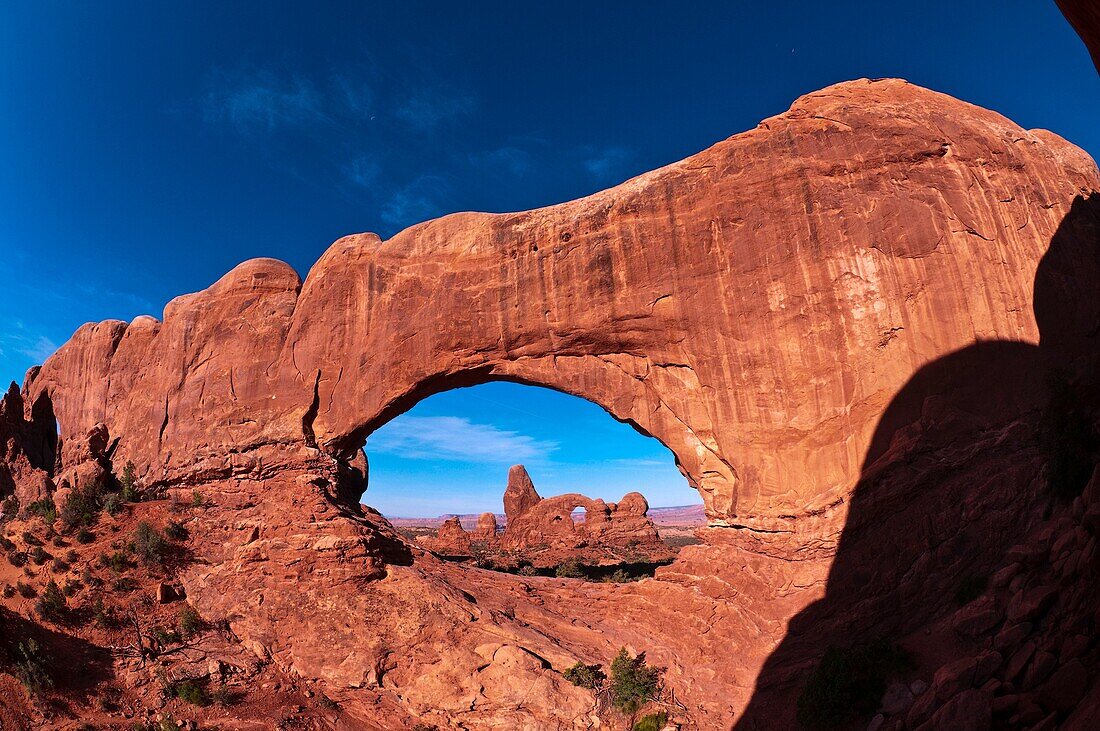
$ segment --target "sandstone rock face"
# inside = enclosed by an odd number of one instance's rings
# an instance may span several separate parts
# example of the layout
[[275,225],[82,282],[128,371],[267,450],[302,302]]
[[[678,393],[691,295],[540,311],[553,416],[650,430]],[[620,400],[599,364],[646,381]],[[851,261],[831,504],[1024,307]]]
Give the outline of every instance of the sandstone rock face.
[[0,498],[14,495],[22,506],[50,496],[54,488],[51,476],[54,466],[54,456],[57,446],[57,433],[52,427],[52,418],[48,419],[40,413],[36,422],[33,412],[28,420],[24,415],[24,401],[15,383],[0,399]]
[[[662,542],[652,521],[647,517],[648,503],[640,493],[630,492],[616,505],[574,493],[540,499],[528,474],[521,464],[510,469],[505,503],[508,522],[499,541],[500,549],[524,558],[539,567],[555,565],[568,558],[577,558],[590,563],[613,563],[631,560],[663,560],[673,555]],[[579,508],[584,510],[584,518],[574,520],[574,512]]]
[[1089,49],[1095,64],[1100,72],[1100,7],[1090,0],[1057,0],[1057,4],[1078,33]]
[[445,555],[456,556],[469,556],[471,552],[471,535],[462,527],[459,517],[455,516],[446,520],[440,527],[435,538],[424,538],[419,541],[429,549]]
[[528,473],[523,465],[514,465],[509,470],[507,485],[503,499],[506,518],[509,525],[516,518],[540,502],[542,498],[538,494]]
[[[1077,366],[1097,352],[1097,169],[1085,153],[1049,132],[1025,130],[994,113],[896,80],[860,80],[802,97],[786,112],[699,154],[581,200],[516,214],[461,213],[417,225],[384,242],[367,233],[339,240],[302,280],[288,265],[268,259],[244,262],[208,289],[169,302],[162,318],[86,325],[23,384],[23,422],[43,436],[56,418],[64,441],[105,424],[115,465],[132,459],[145,485],[200,486],[214,504],[203,512],[198,561],[183,577],[188,598],[206,617],[225,618],[256,653],[301,676],[320,680],[367,728],[424,722],[471,728],[591,728],[592,697],[562,682],[557,673],[578,660],[605,663],[622,644],[660,664],[694,728],[727,728],[734,718],[782,724],[790,720],[792,687],[824,640],[874,631],[903,632],[941,611],[963,573],[987,571],[1044,513],[1034,419],[1049,362]],[[711,527],[655,578],[620,587],[500,575],[444,563],[408,544],[377,515],[352,504],[367,475],[360,449],[370,432],[432,393],[495,379],[542,385],[586,398],[665,444],[705,503]],[[939,710],[941,720],[988,703],[980,689]],[[642,503],[631,497],[616,508],[635,518]],[[511,516],[531,495],[518,481]],[[71,467],[63,447],[58,472]],[[1018,611],[1033,604],[1025,590]]]

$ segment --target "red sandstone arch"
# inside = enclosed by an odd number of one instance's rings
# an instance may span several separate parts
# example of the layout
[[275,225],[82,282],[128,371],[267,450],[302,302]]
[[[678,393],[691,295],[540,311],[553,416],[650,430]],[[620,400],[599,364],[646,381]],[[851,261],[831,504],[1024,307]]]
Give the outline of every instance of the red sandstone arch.
[[[243,640],[292,670],[357,695],[365,708],[426,715],[415,698],[432,698],[440,712],[469,713],[468,689],[483,720],[515,719],[513,705],[465,687],[506,688],[509,677],[556,684],[533,653],[554,668],[643,639],[706,729],[727,721],[747,699],[764,656],[795,614],[820,593],[851,492],[881,417],[914,372],[985,339],[1033,345],[1038,339],[1032,288],[1038,263],[1075,198],[1100,189],[1097,167],[1083,152],[1049,132],[1024,130],[999,115],[896,80],[861,81],[833,86],[797,100],[789,111],[687,159],[581,200],[515,215],[458,214],[415,226],[384,242],[367,233],[338,240],[313,267],[303,284],[289,266],[269,259],[245,262],[206,290],[172,300],[162,318],[86,325],[23,384],[27,405],[48,394],[66,440],[102,422],[117,440],[116,459],[136,462],[146,480],[170,486],[204,484],[218,496],[202,533],[204,565],[186,577],[188,593],[206,614],[228,617]],[[413,553],[376,521],[325,497],[344,478],[339,462],[372,428],[430,392],[492,378],[544,385],[588,399],[664,442],[703,497],[713,526],[707,545],[691,547],[656,580],[608,596],[598,588],[544,589],[535,603],[512,579],[479,578]],[[589,701],[555,684],[530,716],[566,722]],[[924,402],[894,412],[899,430],[917,425]],[[986,418],[1010,420],[1023,407],[1006,399]],[[370,635],[348,639],[349,616],[370,620]],[[874,455],[889,459],[894,423]],[[285,631],[304,620],[308,636]],[[941,400],[957,397],[946,380]],[[606,618],[630,620],[629,632]]]

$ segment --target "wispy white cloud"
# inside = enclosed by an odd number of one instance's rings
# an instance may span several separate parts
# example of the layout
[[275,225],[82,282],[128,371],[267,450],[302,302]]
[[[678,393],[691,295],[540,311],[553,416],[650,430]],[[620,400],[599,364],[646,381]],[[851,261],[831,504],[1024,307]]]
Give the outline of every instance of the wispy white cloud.
[[405,227],[439,215],[444,212],[446,200],[449,194],[449,184],[443,176],[425,175],[419,177],[393,192],[380,208],[380,217],[386,224],[396,227]]
[[248,75],[218,75],[211,88],[204,96],[202,102],[204,119],[209,123],[228,123],[239,132],[249,134],[259,131],[270,133],[278,128],[330,121],[330,116],[325,110],[325,100],[321,91],[310,80],[300,77],[281,79],[269,72],[261,72]]
[[6,355],[10,352],[17,353],[31,360],[36,364],[41,364],[59,348],[50,338],[29,331],[21,320],[12,323],[15,329],[0,333],[0,356]]
[[344,172],[349,181],[360,187],[366,188],[370,188],[375,185],[379,178],[381,173],[381,168],[370,156],[362,155],[353,159],[345,168]]
[[451,91],[433,88],[419,90],[400,103],[395,110],[395,115],[419,131],[425,132],[433,129],[443,122],[466,115],[473,111],[474,101],[471,96]]
[[409,459],[430,459],[493,464],[514,464],[520,462],[532,463],[547,459],[558,446],[557,442],[538,439],[518,432],[501,429],[489,424],[475,423],[464,417],[440,416],[421,417],[405,415],[391,421],[367,440],[367,453],[385,453]]
[[485,171],[500,170],[516,176],[523,176],[531,166],[531,156],[529,152],[521,148],[509,145],[490,150],[476,152],[469,154],[469,160],[475,167]]
[[591,177],[598,182],[606,182],[616,176],[621,168],[632,156],[629,150],[621,147],[610,147],[598,150],[591,148],[585,151],[584,167]]

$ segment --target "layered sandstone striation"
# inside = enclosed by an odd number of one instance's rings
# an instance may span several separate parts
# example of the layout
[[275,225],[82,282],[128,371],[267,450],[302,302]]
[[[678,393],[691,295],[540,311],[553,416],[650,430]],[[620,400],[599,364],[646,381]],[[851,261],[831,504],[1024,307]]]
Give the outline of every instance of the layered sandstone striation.
[[[196,561],[181,576],[189,600],[211,619],[225,620],[246,647],[295,676],[317,680],[362,728],[410,727],[417,721],[466,728],[595,728],[598,709],[591,694],[565,682],[560,673],[578,660],[606,663],[622,645],[660,665],[688,729],[789,722],[799,681],[827,645],[881,631],[903,636],[947,613],[954,584],[992,568],[1051,511],[1036,427],[1052,365],[1083,373],[1096,354],[1098,176],[1089,156],[1050,132],[1023,129],[997,114],[897,80],[858,80],[801,97],[787,111],[689,158],[577,201],[516,214],[459,213],[412,227],[386,242],[364,233],[335,242],[302,281],[288,265],[272,260],[246,261],[206,290],[170,301],[162,318],[86,325],[22,385],[22,414],[3,423],[10,489],[36,495],[31,468],[59,478],[80,459],[65,448],[36,454],[32,445],[57,430],[74,444],[103,424],[115,466],[132,460],[144,486],[201,491],[211,501],[192,529]],[[705,504],[710,527],[654,578],[622,586],[504,575],[444,562],[403,540],[379,515],[356,505],[368,472],[360,450],[370,432],[432,393],[496,379],[543,385],[586,398],[665,444]],[[509,528],[542,504],[517,481]],[[626,518],[645,516],[644,503],[631,498],[615,506]]]

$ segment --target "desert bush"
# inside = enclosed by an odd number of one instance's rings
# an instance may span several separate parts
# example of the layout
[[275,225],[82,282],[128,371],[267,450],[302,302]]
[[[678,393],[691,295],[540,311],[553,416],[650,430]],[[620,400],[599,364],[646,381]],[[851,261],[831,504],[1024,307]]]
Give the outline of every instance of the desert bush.
[[624,569],[616,569],[607,579],[612,583],[627,583],[633,580],[631,577]]
[[36,546],[42,546],[42,541],[30,531],[24,531],[22,535],[23,540],[27,545]]
[[111,493],[104,498],[102,508],[105,512],[112,516],[117,516],[123,510],[123,499],[119,493]]
[[633,731],[660,731],[666,726],[668,719],[668,713],[661,711],[656,713],[648,714],[635,723],[633,727]]
[[131,577],[124,576],[116,578],[112,583],[111,586],[112,591],[120,593],[127,593],[136,590],[139,586],[137,582]]
[[797,718],[803,726],[813,729],[831,729],[845,726],[858,716],[870,713],[876,709],[889,681],[912,666],[912,661],[903,651],[887,641],[880,639],[842,649],[830,647],[812,672],[797,701]]
[[80,581],[71,579],[66,582],[62,588],[63,594],[67,597],[72,597],[78,592],[82,585]]
[[120,490],[120,498],[125,502],[140,502],[140,495],[136,489],[135,466],[132,461],[127,461],[124,467],[122,475],[119,480]]
[[210,700],[203,686],[197,682],[192,680],[184,680],[175,684],[174,688],[176,696],[187,703],[200,706],[206,706],[210,704]]
[[30,694],[40,696],[54,684],[49,663],[37,642],[33,638],[29,638],[24,642],[19,642],[15,655],[15,674]]
[[52,539],[51,542],[54,547],[64,547],[66,544],[63,536],[59,535],[55,535]]
[[92,619],[95,625],[103,629],[114,628],[117,624],[117,617],[113,609],[104,603],[102,596],[95,598],[91,606]]
[[584,578],[584,574],[579,562],[574,558],[569,558],[557,567],[555,571],[556,578]]
[[18,514],[20,505],[18,498],[14,495],[10,495],[0,502],[0,513],[2,513],[5,518],[11,518]]
[[522,576],[537,576],[538,572],[533,565],[525,564],[518,569],[518,574]]
[[17,581],[16,588],[19,594],[24,598],[32,598],[37,595],[37,593],[33,586],[20,580],[21,581]]
[[38,545],[31,551],[30,556],[31,559],[35,564],[40,566],[46,563],[50,556],[45,550],[43,546]]
[[563,677],[572,684],[576,686],[592,690],[596,690],[601,687],[606,679],[606,675],[599,664],[588,665],[579,661],[563,672]]
[[180,633],[174,630],[169,630],[159,626],[153,628],[150,632],[150,636],[157,644],[159,648],[164,649],[171,645],[180,643],[181,639]]
[[0,549],[3,549],[5,551],[10,551],[15,550],[16,544],[8,538],[4,536],[0,536]]
[[98,490],[89,487],[73,489],[66,498],[62,506],[60,516],[62,524],[69,530],[81,526],[91,526],[97,521],[101,506],[101,496]]
[[5,584],[4,588],[2,593],[4,598],[12,598],[16,592],[15,587],[10,584]]
[[8,551],[7,558],[11,565],[17,568],[23,567],[27,561],[27,554],[20,551]]
[[51,563],[51,570],[55,573],[63,573],[69,570],[70,564],[60,557],[55,557]]
[[132,562],[126,552],[120,550],[109,554],[105,553],[101,553],[98,558],[99,565],[105,568],[109,568],[116,573],[120,573],[132,567]]
[[50,580],[45,589],[35,604],[36,611],[42,618],[59,623],[68,617],[68,604],[62,591],[55,581]]
[[181,523],[174,520],[169,520],[164,530],[164,533],[167,538],[176,541],[183,541],[188,537],[189,533],[185,526]]
[[168,545],[163,535],[154,527],[146,521],[140,521],[134,530],[132,542],[133,551],[143,564],[150,566],[159,566],[163,564],[168,552]]
[[635,713],[650,699],[655,697],[660,687],[660,670],[647,665],[644,652],[635,657],[631,657],[625,648],[621,648],[611,665],[611,679],[609,688],[613,705],[625,713]]
[[334,711],[339,710],[339,704],[325,695],[321,694],[317,703],[324,709]]
[[82,528],[77,531],[76,538],[77,542],[84,545],[89,544],[95,541],[95,534],[86,528]]
[[204,628],[205,624],[198,612],[194,608],[189,605],[185,605],[179,612],[178,622],[181,634],[185,637],[189,637],[199,632]]
[[210,695],[211,700],[217,705],[221,707],[230,707],[235,701],[234,695],[223,679],[214,691]]
[[191,503],[192,507],[203,507],[204,503],[204,499],[202,494],[199,490],[194,490],[192,495],[192,499]]
[[24,511],[27,516],[36,516],[40,517],[48,524],[53,524],[57,517],[56,508],[51,498],[44,498],[27,505]]

